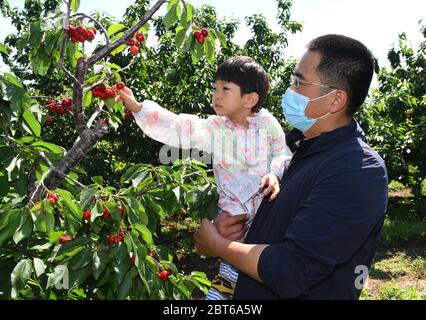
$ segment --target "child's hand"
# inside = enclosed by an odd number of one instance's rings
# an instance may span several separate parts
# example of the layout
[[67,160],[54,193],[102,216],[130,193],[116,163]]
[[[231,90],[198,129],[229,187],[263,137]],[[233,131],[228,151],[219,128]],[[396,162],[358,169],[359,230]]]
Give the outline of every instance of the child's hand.
[[262,180],[261,184],[259,186],[260,191],[262,189],[266,186],[268,186],[267,190],[264,192],[264,196],[266,196],[272,192],[271,196],[270,197],[270,201],[275,200],[280,190],[280,185],[278,177],[274,174],[268,174],[263,177]]
[[124,106],[130,111],[135,112],[139,112],[142,108],[140,103],[136,100],[131,89],[125,87],[121,90],[118,90],[115,85],[111,88],[119,94],[115,99],[116,102],[123,102]]

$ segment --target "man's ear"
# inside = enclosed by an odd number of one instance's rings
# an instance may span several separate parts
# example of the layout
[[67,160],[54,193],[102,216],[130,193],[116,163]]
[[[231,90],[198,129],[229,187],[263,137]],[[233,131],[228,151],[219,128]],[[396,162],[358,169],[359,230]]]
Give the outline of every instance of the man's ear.
[[244,100],[244,107],[248,109],[252,109],[257,104],[259,100],[259,96],[257,93],[253,92],[251,93],[245,94]]
[[333,113],[339,112],[343,110],[343,109],[347,107],[348,99],[348,95],[346,91],[344,90],[337,89],[332,102],[330,112]]

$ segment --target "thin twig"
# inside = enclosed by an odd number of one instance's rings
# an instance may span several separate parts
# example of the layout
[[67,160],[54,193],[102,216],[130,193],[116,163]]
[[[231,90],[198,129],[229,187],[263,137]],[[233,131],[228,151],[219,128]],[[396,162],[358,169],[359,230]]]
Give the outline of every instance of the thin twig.
[[68,70],[62,62],[57,63],[57,65],[60,69],[64,71],[68,78],[80,89],[84,88],[83,87],[82,83],[80,83],[76,77]]
[[93,21],[97,26],[101,29],[105,36],[107,46],[111,44],[110,39],[106,30],[102,24],[97,20],[94,18],[83,13],[76,13],[70,17],[71,19],[80,17],[82,18],[86,18]]
[[152,17],[167,0],[158,0],[154,5],[137,24],[124,33],[124,35],[112,43],[91,56],[87,61],[88,66],[92,65],[105,57],[122,44],[131,36],[141,28],[145,23],[149,21]]
[[50,170],[57,172],[59,174],[65,178],[69,179],[81,188],[87,188],[86,186],[82,184],[78,181],[60,171],[56,169],[52,162],[45,156],[43,152],[41,152],[41,151],[37,153],[38,157],[41,159],[49,166]]

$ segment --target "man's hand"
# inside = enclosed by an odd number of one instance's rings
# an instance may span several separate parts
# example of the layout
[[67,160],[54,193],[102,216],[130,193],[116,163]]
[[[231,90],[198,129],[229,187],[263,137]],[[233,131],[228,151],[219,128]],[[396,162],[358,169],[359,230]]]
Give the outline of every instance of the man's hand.
[[208,256],[217,256],[220,251],[221,241],[228,241],[222,237],[221,237],[213,223],[206,219],[201,220],[201,225],[194,235],[195,245],[199,253]]
[[122,90],[118,90],[115,85],[114,87],[113,85],[113,90],[117,92],[120,95],[115,98],[116,103],[117,102],[123,102],[124,106],[130,111],[135,112],[139,112],[142,108],[140,103],[136,100],[133,94],[132,90],[126,87]]
[[266,196],[271,193],[272,193],[270,197],[270,201],[275,200],[277,196],[280,191],[280,185],[278,177],[274,174],[268,174],[263,177],[260,186],[259,184],[259,189],[263,189],[265,186],[269,186],[268,187],[264,193],[264,196]]
[[232,241],[240,240],[242,243],[241,239],[246,232],[246,223],[249,218],[247,214],[232,216],[227,212],[224,212],[215,218],[213,223],[217,230],[220,235],[225,238]]

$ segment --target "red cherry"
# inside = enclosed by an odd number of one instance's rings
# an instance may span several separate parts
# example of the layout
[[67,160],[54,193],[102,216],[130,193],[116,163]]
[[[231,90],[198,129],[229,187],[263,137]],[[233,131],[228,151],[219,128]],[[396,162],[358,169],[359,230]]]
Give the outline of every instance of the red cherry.
[[69,26],[67,30],[67,34],[71,37],[75,37],[77,33],[76,30],[77,29],[72,26]]
[[116,88],[119,90],[123,90],[125,88],[125,84],[123,82],[119,82],[118,84],[117,82]]
[[127,110],[125,110],[125,117],[126,119],[130,119],[133,118],[133,113]]
[[130,258],[130,264],[132,268],[135,264],[135,255],[132,255]]
[[134,42],[134,46],[138,47],[139,49],[140,45],[140,42],[139,41],[135,39]]
[[103,219],[106,220],[110,217],[110,211],[106,208],[104,208],[103,215]]
[[49,111],[54,112],[56,111],[56,102],[54,101],[49,105],[48,109]]
[[127,45],[132,46],[134,46],[135,39],[130,38],[126,40]]
[[72,237],[70,236],[63,235],[59,237],[59,243],[64,244],[72,240]]
[[85,35],[84,34],[86,30],[83,26],[78,26],[76,29],[77,34],[81,35],[81,34]]
[[115,93],[114,90],[110,89],[112,88],[107,88],[104,92],[104,96],[107,98],[103,100],[107,100],[111,98],[115,97]]
[[62,115],[64,115],[66,111],[62,106],[60,106],[56,108],[56,110],[57,114]]
[[86,222],[87,221],[90,219],[91,215],[91,211],[89,210],[85,210],[83,213],[83,218]]
[[108,125],[108,121],[105,119],[100,119],[99,122],[99,124],[104,125],[108,126],[106,125]]
[[51,115],[48,115],[45,123],[47,124],[45,125],[49,125],[52,121],[53,119]]
[[122,216],[122,218],[124,218],[126,214],[125,208],[121,206],[118,207],[118,208]]
[[49,202],[51,202],[52,205],[55,205],[58,199],[57,195],[54,193],[50,193],[52,194],[49,194],[48,198]]
[[79,40],[80,39],[76,36],[72,37],[71,36],[71,40],[73,43],[77,43]]
[[137,33],[136,35],[136,39],[141,42],[142,42],[146,39],[145,38],[143,33]]
[[205,41],[205,37],[201,35],[197,40],[201,45],[203,45]]
[[102,83],[97,85],[94,87],[94,90],[101,92],[103,92],[107,89],[106,88],[105,84]]
[[136,56],[138,54],[139,50],[140,49],[136,46],[132,46],[130,49],[131,55]]
[[194,36],[197,40],[198,42],[198,39],[202,36],[201,32],[198,31],[194,33]]
[[109,235],[107,239],[107,240],[110,246],[111,245],[113,244],[116,243],[116,237],[113,235]]
[[96,36],[97,31],[95,27],[90,27],[89,30],[91,30]]
[[122,236],[118,236],[116,237],[117,241],[118,242],[124,242],[124,237]]
[[86,41],[86,38],[84,33],[81,33],[77,35],[77,37],[78,41],[82,43]]
[[168,271],[164,270],[165,271],[162,271],[158,274],[161,280],[167,280],[169,278],[169,274]]
[[86,40],[91,41],[95,39],[95,33],[94,35],[93,31],[89,30],[87,30],[85,34],[85,36]]
[[172,271],[170,269],[167,269],[166,271],[169,277],[172,273]]
[[202,35],[205,39],[209,34],[209,33],[207,29],[202,29],[201,32]]

